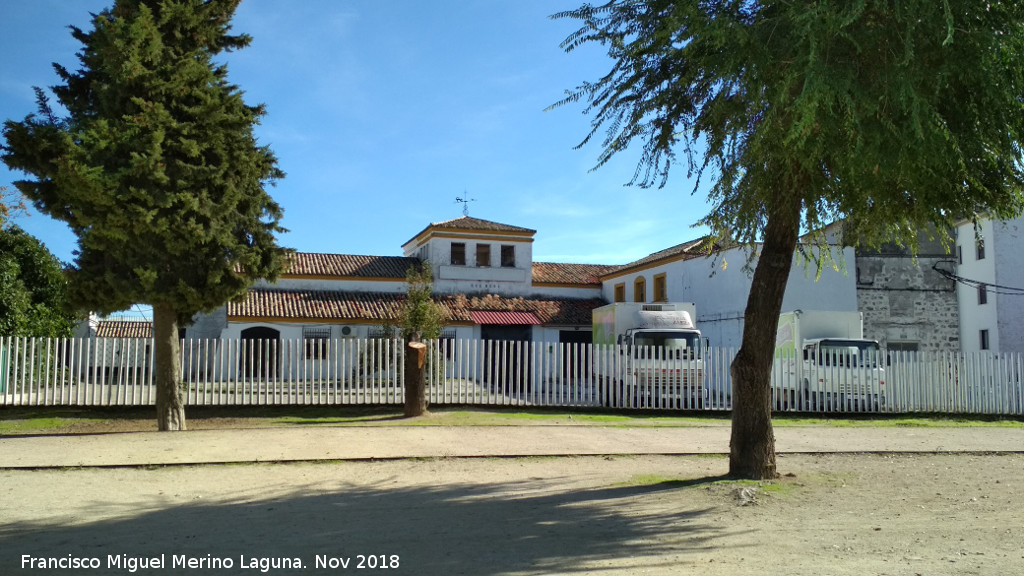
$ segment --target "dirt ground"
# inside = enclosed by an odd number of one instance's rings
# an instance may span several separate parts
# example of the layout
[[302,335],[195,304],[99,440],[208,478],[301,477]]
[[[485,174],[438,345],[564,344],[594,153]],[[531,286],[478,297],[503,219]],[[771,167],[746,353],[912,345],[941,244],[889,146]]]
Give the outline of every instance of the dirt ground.
[[[0,471],[0,574],[310,574],[362,571],[423,575],[607,574],[612,575],[668,574],[913,575],[1024,574],[1024,455],[861,455],[779,456],[782,480],[763,485],[722,481],[728,461],[722,456],[569,457],[516,459],[452,459],[139,468]],[[27,568],[24,558],[95,559],[100,568],[71,570]],[[163,558],[163,565],[141,569],[141,557]],[[174,567],[179,559],[196,561],[202,568]],[[289,563],[303,568],[274,568]]]

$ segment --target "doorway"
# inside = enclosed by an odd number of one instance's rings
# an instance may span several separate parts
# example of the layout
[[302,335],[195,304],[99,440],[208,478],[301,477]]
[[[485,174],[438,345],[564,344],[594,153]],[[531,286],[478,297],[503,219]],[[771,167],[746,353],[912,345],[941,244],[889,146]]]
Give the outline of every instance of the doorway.
[[240,361],[239,372],[243,377],[260,379],[271,377],[280,377],[281,352],[280,341],[280,331],[269,327],[260,326],[241,330],[242,352],[239,356]]

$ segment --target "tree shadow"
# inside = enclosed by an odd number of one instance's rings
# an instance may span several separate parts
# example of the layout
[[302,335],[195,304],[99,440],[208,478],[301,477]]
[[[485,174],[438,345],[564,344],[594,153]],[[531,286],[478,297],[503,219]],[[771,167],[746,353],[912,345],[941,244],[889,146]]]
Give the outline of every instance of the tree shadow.
[[[181,503],[156,501],[148,510],[116,512],[127,505],[114,500],[90,503],[83,508],[112,518],[56,525],[51,521],[6,523],[0,529],[0,573],[19,573],[23,554],[35,557],[97,557],[102,568],[82,571],[92,574],[127,574],[129,570],[108,567],[108,555],[138,557],[165,556],[165,568],[135,573],[192,574],[197,571],[173,566],[173,555],[231,559],[233,568],[205,571],[216,574],[260,574],[261,570],[241,569],[241,558],[280,557],[301,559],[305,569],[269,570],[277,574],[338,573],[337,569],[316,569],[316,556],[350,558],[354,569],[358,555],[377,557],[376,563],[398,557],[399,569],[389,568],[390,573],[485,576],[518,573],[577,573],[661,566],[688,554],[708,553],[726,529],[703,521],[710,508],[690,509],[648,505],[664,493],[719,480],[714,478],[662,482],[655,485],[569,489],[558,479],[486,484],[472,483],[392,488],[393,478],[370,485],[301,486],[276,496]],[[72,574],[80,571],[25,569],[33,574]]]

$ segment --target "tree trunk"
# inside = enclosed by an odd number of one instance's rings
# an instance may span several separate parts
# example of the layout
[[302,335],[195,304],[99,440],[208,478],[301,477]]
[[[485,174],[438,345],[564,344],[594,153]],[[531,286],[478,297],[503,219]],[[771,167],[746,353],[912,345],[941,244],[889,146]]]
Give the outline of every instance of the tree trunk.
[[405,353],[405,394],[404,417],[410,417],[421,416],[427,414],[427,404],[425,371],[427,346],[423,343],[414,341],[407,343]]
[[768,479],[777,477],[775,443],[771,419],[771,401],[770,372],[774,356],[778,320],[799,234],[801,203],[799,196],[779,198],[768,214],[762,246],[754,272],[745,313],[745,321],[741,347],[731,366],[733,397],[730,464],[730,476],[748,479]]
[[165,303],[153,304],[153,328],[155,367],[156,399],[158,431],[177,431],[186,429],[184,403],[181,387],[180,353],[176,310],[170,305]]

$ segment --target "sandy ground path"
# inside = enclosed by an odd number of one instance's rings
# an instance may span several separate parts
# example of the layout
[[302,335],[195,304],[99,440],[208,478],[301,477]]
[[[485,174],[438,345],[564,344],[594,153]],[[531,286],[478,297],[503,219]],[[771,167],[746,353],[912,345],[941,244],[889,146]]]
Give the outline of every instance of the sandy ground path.
[[[543,574],[659,575],[677,574],[902,575],[1024,574],[1024,456],[958,454],[846,455],[780,455],[780,471],[793,475],[764,486],[721,481],[728,461],[722,456],[656,456],[439,459],[101,469],[0,470],[0,574],[307,574],[370,573],[473,576]],[[26,558],[96,559],[99,569],[22,569]],[[178,558],[221,565],[217,568],[174,568]],[[163,558],[163,566],[132,571],[141,558]],[[274,563],[302,564],[303,568],[273,568]]]
[[[99,434],[0,436],[0,468],[90,466],[178,465],[182,464],[453,457],[597,455],[641,455],[728,454],[730,427],[726,426],[620,427],[567,425],[563,426],[304,426],[269,428],[198,430],[175,433],[144,432]],[[780,453],[939,452],[1005,452],[1024,451],[1024,428],[1002,427],[903,427],[775,427],[777,449]]]

